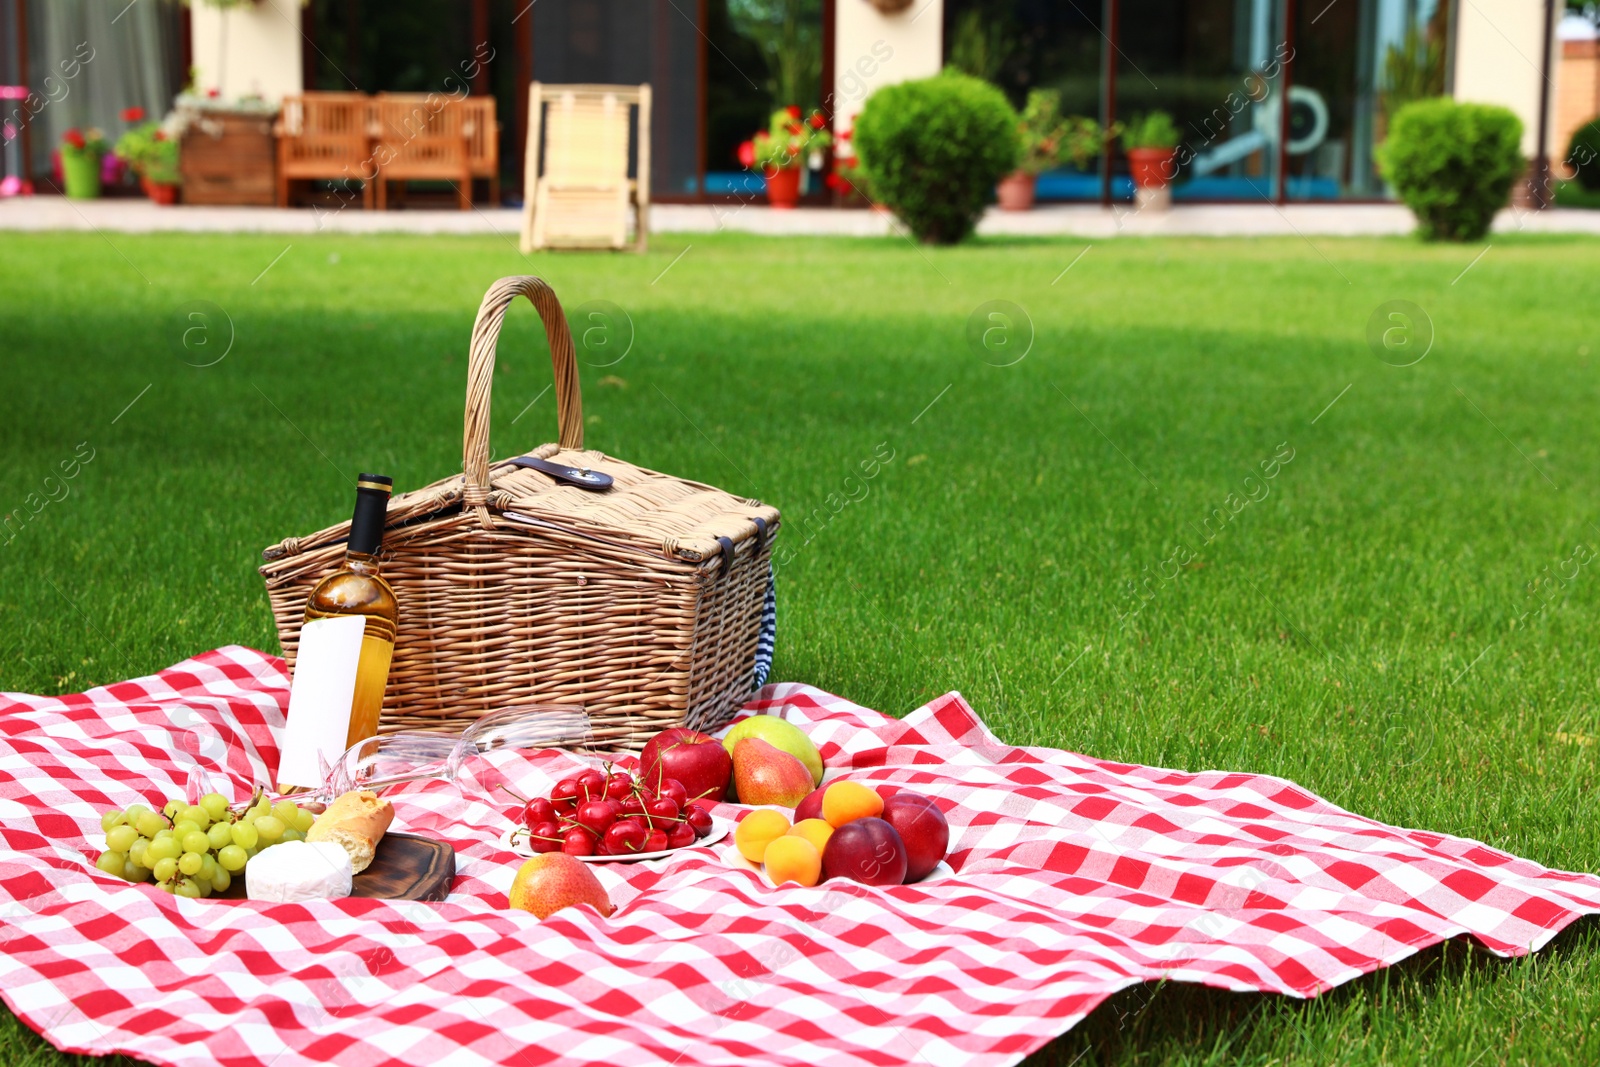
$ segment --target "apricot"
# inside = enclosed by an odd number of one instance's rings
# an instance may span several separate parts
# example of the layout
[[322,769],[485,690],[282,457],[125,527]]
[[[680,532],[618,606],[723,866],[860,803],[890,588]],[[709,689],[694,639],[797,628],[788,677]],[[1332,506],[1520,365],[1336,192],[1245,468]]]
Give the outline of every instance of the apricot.
[[796,822],[787,832],[787,836],[794,836],[801,837],[811,842],[820,853],[825,847],[828,839],[835,829],[822,818],[813,818]]
[[835,829],[858,819],[878,816],[883,810],[884,800],[877,792],[863,784],[851,781],[838,781],[829,786],[823,798],[822,807],[823,818]]
[[790,828],[790,821],[780,813],[767,809],[751,811],[736,827],[734,837],[736,847],[744,857],[754,863],[762,863],[764,855],[770,843],[775,839],[783,837]]
[[766,871],[774,885],[781,885],[787,882],[794,882],[806,887],[817,886],[821,875],[821,853],[805,836],[787,835],[771,841],[766,848],[764,858]]

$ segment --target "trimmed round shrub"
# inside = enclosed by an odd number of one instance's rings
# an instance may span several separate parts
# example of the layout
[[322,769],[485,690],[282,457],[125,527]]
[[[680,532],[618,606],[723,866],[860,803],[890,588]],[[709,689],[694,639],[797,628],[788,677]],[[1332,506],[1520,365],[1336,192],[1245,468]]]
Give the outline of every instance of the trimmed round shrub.
[[1386,142],[1377,150],[1382,174],[1419,219],[1421,234],[1428,239],[1467,241],[1483,237],[1498,211],[1507,205],[1511,188],[1527,166],[1519,148],[1524,126],[1514,113],[1500,106],[1456,102],[1444,97],[1419,100],[1406,105],[1393,116]]
[[872,93],[854,125],[854,147],[871,176],[873,194],[900,217],[920,241],[938,244],[957,243],[971,234],[999,179],[1016,169],[1020,158],[1019,118],[1000,90],[985,82],[950,70],[934,77],[890,85]]
[[1577,129],[1570,140],[1565,161],[1573,170],[1578,181],[1586,191],[1600,192],[1600,117]]

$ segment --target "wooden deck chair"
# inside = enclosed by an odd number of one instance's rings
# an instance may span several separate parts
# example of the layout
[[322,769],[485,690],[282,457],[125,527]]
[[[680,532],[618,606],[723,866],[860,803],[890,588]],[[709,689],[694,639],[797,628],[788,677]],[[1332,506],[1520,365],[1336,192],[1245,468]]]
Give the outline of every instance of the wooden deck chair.
[[[651,90],[649,85],[550,85],[534,82],[530,85],[529,128],[525,166],[525,192],[521,247],[524,252],[545,248],[627,248],[630,205],[636,215],[633,248],[642,253],[647,247],[650,176],[650,128]],[[629,177],[630,147],[637,128],[636,175]]]
[[377,164],[377,209],[386,211],[390,181],[439,180],[452,183],[460,209],[472,209],[468,137],[462,132],[466,111],[459,100],[437,94],[380,93],[376,95],[377,126],[374,154]]
[[374,185],[370,143],[372,99],[361,93],[332,92],[311,92],[285,96],[275,128],[278,161],[276,199],[278,206],[288,207],[291,180],[360,180],[363,184],[363,206],[371,207]]

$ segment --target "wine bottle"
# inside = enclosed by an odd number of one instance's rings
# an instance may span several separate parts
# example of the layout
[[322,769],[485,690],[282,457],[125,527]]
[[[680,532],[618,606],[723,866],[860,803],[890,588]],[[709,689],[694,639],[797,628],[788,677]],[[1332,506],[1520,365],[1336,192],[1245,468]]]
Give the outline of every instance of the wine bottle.
[[392,589],[381,575],[379,555],[393,479],[386,476],[363,473],[358,476],[357,498],[350,529],[344,566],[323,579],[313,590],[305,610],[304,621],[342,616],[363,615],[365,618],[345,748],[375,736],[397,633],[398,605]]

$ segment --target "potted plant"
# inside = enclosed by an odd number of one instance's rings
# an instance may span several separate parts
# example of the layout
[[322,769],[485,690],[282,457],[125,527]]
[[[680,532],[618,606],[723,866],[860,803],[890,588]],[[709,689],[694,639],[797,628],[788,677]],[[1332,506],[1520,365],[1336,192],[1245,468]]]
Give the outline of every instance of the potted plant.
[[1175,173],[1176,149],[1181,139],[1180,133],[1170,114],[1159,109],[1133,117],[1122,131],[1121,138],[1129,160],[1132,179],[1137,190],[1141,192],[1167,189]]
[[1081,116],[1063,116],[1060,111],[1060,97],[1057,91],[1036,89],[1030,92],[1018,122],[1022,155],[1017,169],[997,183],[997,196],[1001,210],[1026,211],[1034,206],[1037,175],[1065,163],[1081,168],[1103,149],[1106,133],[1096,120]]
[[825,177],[825,184],[837,195],[839,204],[850,207],[868,206],[873,204],[868,184],[868,176],[853,148],[852,140],[853,130],[846,130],[838,134],[832,172]]
[[769,202],[774,208],[790,209],[797,205],[800,193],[800,180],[803,168],[821,166],[823,150],[833,143],[821,111],[813,111],[809,118],[802,119],[801,108],[792,105],[773,113],[769,130],[761,132],[740,146],[739,157],[742,164],[760,170],[766,181],[766,190]]
[[140,123],[127,130],[117,142],[114,153],[140,176],[140,183],[147,196],[156,204],[169,205],[176,203],[178,187],[181,182],[178,164],[178,142],[156,122],[141,122],[144,116],[142,109],[130,108],[123,112],[124,121]]
[[64,132],[59,149],[59,155],[65,195],[73,199],[92,199],[100,196],[102,161],[107,148],[103,133],[95,127],[82,131],[75,127]]

